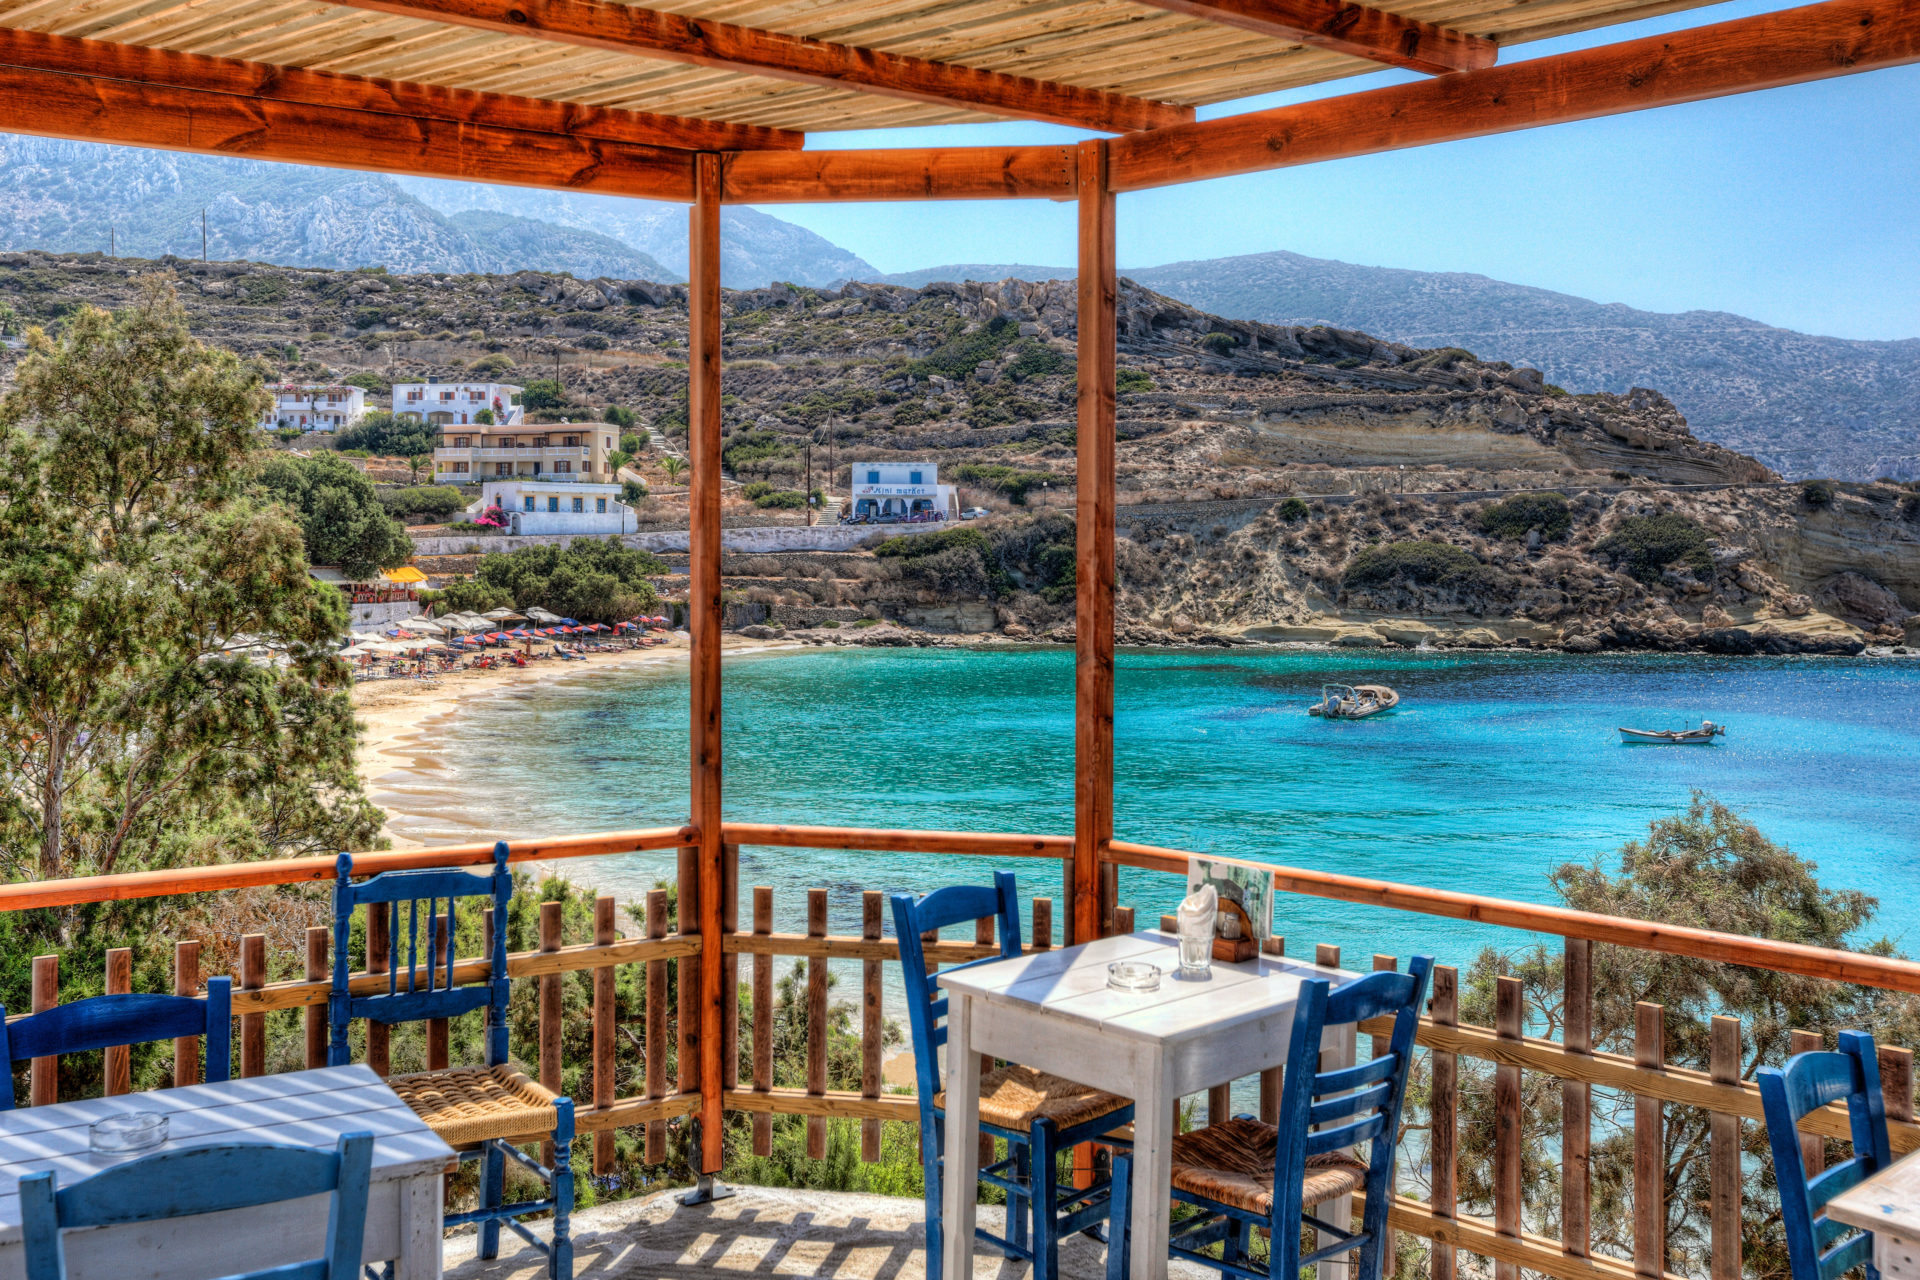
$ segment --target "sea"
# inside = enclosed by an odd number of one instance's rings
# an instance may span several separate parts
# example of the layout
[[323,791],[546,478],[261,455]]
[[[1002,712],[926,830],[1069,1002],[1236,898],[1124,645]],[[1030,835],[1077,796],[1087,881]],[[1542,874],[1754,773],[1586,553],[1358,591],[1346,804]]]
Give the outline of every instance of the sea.
[[[1116,835],[1121,839],[1531,902],[1554,902],[1550,873],[1565,863],[1614,862],[1622,845],[1703,793],[1739,810],[1771,838],[1817,862],[1822,883],[1876,895],[1881,908],[1857,944],[1885,936],[1907,951],[1920,947],[1920,662],[1895,658],[1724,658],[1664,655],[1189,650],[1121,652],[1116,679]],[[874,827],[1069,833],[1073,820],[1073,652],[1063,649],[834,649],[730,655],[724,665],[725,814],[733,820]],[[432,844],[670,825],[685,820],[688,779],[686,667],[670,660],[506,688],[419,727],[410,766],[374,782],[397,835]],[[807,889],[826,888],[832,932],[858,932],[863,890],[921,892],[1014,870],[1023,899],[1054,897],[1056,938],[1066,913],[1058,864],[1036,860],[746,847],[741,854],[741,884],[772,886],[776,930],[803,929]],[[1483,947],[1517,950],[1544,939],[1502,927],[1281,894],[1274,921],[1292,955],[1329,942],[1361,968],[1377,953],[1467,965]],[[670,850],[564,862],[567,877],[631,900],[675,874]],[[1325,722],[1306,713],[1324,681],[1388,683],[1402,694],[1398,711],[1360,722]],[[1185,888],[1177,875],[1123,869],[1120,894],[1146,924],[1172,908]],[[1623,746],[1616,727],[1675,728],[1704,718],[1728,725],[1727,736],[1707,747]]]

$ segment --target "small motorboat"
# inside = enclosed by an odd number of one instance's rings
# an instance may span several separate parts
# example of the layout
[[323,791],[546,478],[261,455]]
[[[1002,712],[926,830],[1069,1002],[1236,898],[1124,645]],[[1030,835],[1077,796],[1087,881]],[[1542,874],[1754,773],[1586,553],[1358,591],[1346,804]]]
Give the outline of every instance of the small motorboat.
[[1309,708],[1310,715],[1331,719],[1360,719],[1393,710],[1398,705],[1399,695],[1389,687],[1371,684],[1352,686],[1341,684],[1327,684],[1322,686],[1322,701]]
[[1698,745],[1711,744],[1715,738],[1726,735],[1726,726],[1704,720],[1698,728],[1685,728],[1674,730],[1647,730],[1624,727],[1617,728],[1624,744]]

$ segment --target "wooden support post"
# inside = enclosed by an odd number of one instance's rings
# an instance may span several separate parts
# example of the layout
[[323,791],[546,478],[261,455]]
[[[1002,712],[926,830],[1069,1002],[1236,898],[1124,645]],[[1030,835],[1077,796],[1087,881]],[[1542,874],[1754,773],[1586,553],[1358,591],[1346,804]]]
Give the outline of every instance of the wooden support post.
[[[265,1013],[248,1013],[241,1016],[241,1068],[239,1073],[242,1078],[252,1078],[266,1074]],[[256,990],[265,986],[267,972],[265,934],[243,934],[240,950],[240,989]]]
[[[378,974],[385,973],[389,962],[389,951],[391,944],[389,903],[367,903],[366,943],[368,972]],[[386,1078],[390,1073],[390,1025],[369,1020],[365,1024],[367,1064],[379,1077]],[[500,922],[500,927],[505,928],[505,922]]]
[[1210,1086],[1207,1091],[1206,1104],[1207,1121],[1209,1125],[1221,1123],[1231,1118],[1231,1100],[1232,1082]]
[[1341,950],[1339,946],[1330,944],[1316,944],[1315,953],[1315,965],[1323,967],[1338,968],[1340,964]]
[[[304,1063],[309,1070],[327,1066],[329,1043],[328,1007],[324,1001],[306,1006],[304,1013]],[[327,982],[330,977],[330,956],[331,930],[325,926],[312,926],[307,929],[305,939],[305,979],[309,982]]]
[[1062,918],[1063,946],[1071,946],[1086,939],[1076,937],[1075,900],[1075,880],[1077,869],[1074,858],[1069,857],[1062,862],[1062,901],[1066,908]]
[[[1802,1131],[1800,1138],[1803,1159],[1809,1178],[1825,1169],[1825,1142],[1821,1136]],[[1823,1049],[1825,1042],[1822,1034],[1816,1031],[1792,1030],[1789,1035],[1789,1056],[1807,1052],[1815,1052]]]
[[[562,1064],[563,994],[561,973],[541,975],[538,981],[538,1072],[541,1085],[556,1093],[563,1093]],[[539,903],[539,950],[544,953],[559,951],[562,945],[562,904],[556,900]],[[551,1166],[554,1156],[553,1145],[550,1140],[542,1145],[542,1162]]]
[[[190,997],[199,995],[199,968],[200,942],[196,939],[175,942],[173,994]],[[184,1036],[175,1038],[173,1081],[175,1088],[199,1083],[201,1046],[198,1036]]]
[[1102,936],[1112,936],[1119,932],[1117,921],[1118,916],[1119,876],[1120,866],[1115,863],[1100,863],[1099,868],[1099,894]]
[[[1716,1111],[1709,1116],[1710,1280],[1740,1280],[1742,1273],[1742,1197],[1740,1123],[1738,1116]],[[1738,1018],[1715,1015],[1710,1024],[1709,1073],[1715,1084],[1738,1085],[1741,1079],[1741,1024]]]
[[[34,956],[31,967],[31,1013],[41,1013],[59,1004],[58,955]],[[31,1059],[29,1071],[30,1079],[29,1094],[30,1106],[48,1105],[57,1102],[59,1059],[56,1055]]]
[[[593,970],[592,1061],[592,1099],[595,1109],[609,1107],[617,1098],[616,1079],[616,972],[613,966],[603,966]],[[609,946],[618,939],[615,899],[607,894],[596,897],[594,910],[595,944]],[[599,1130],[594,1137],[593,1172],[600,1177],[614,1172],[616,1159],[614,1130]]]
[[[808,958],[806,1002],[806,1061],[807,1093],[812,1096],[823,1096],[827,1091],[828,960],[823,955]],[[827,933],[827,894],[824,888],[808,889],[807,932],[809,937],[824,937]],[[806,1123],[806,1148],[809,1159],[824,1159],[827,1148],[827,1119],[823,1116],[809,1116]]]
[[[723,1086],[730,1090],[737,1088],[739,1081],[739,958],[737,953],[724,956],[722,983],[724,1003],[724,1024],[722,1042]],[[739,931],[739,845],[724,844],[722,856],[722,941]]]
[[1135,931],[1135,912],[1133,906],[1115,905],[1113,913],[1113,922],[1112,931],[1115,936],[1122,936],[1129,935]]
[[[426,1031],[426,1066],[428,1070],[445,1070],[449,1062],[449,1021],[444,1018],[428,1019]],[[449,916],[436,913],[429,915],[431,968],[438,973],[445,973],[451,939]]]
[[1115,200],[1107,184],[1108,142],[1094,139],[1077,144],[1078,224],[1075,795],[1074,851],[1071,866],[1073,940],[1096,939],[1109,916],[1101,892],[1100,853],[1112,839],[1116,440],[1115,433],[1116,308]]
[[1030,950],[1048,950],[1053,946],[1052,931],[1052,910],[1053,904],[1051,898],[1036,898],[1032,900],[1031,909]]
[[[131,1092],[130,1046],[108,1046],[104,1051],[104,1093],[108,1096],[120,1096]],[[132,954],[129,948],[113,948],[106,953],[105,994],[132,994]]]
[[1914,1118],[1913,1055],[1911,1050],[1890,1046],[1881,1046],[1877,1050],[1886,1112],[1890,1121],[1911,1122]]
[[[1283,1068],[1277,1065],[1261,1071],[1259,1079],[1259,1119],[1264,1124],[1278,1126],[1283,1075]],[[1284,938],[1270,936],[1262,943],[1265,955],[1277,957],[1284,955]]]
[[[645,1017],[645,1093],[649,1100],[663,1098],[666,1092],[668,1049],[668,960],[653,959],[646,962]],[[666,889],[653,889],[647,893],[645,926],[647,938],[657,940],[666,937],[668,905]],[[666,1157],[666,1121],[653,1119],[646,1126],[645,1161],[650,1164],[660,1164]]]
[[[1520,1067],[1501,1064],[1495,1068],[1494,1224],[1498,1234],[1516,1238],[1521,1234],[1522,1202],[1523,1108]],[[1524,1018],[1524,986],[1519,978],[1501,975],[1496,986],[1496,1033],[1502,1040],[1520,1041]],[[1512,1262],[1495,1261],[1495,1280],[1519,1280],[1520,1268]]]
[[[1660,1278],[1665,1270],[1665,1186],[1664,1117],[1660,1099],[1636,1093],[1634,1109],[1633,1212],[1634,1222],[1634,1264],[1637,1275]],[[1644,1001],[1636,1004],[1634,1056],[1637,1067],[1657,1070],[1665,1068],[1664,1006]]]
[[[775,1030],[774,1023],[774,958],[769,954],[756,953],[753,959],[752,984],[753,1031],[752,1060],[752,1088],[760,1092],[768,1092],[772,1089]],[[753,933],[764,936],[772,932],[772,890],[770,886],[756,886],[753,895]],[[756,1110],[752,1118],[752,1149],[755,1155],[764,1157],[772,1155],[772,1114]]]
[[722,1069],[725,1015],[723,932],[722,770],[720,536],[721,319],[720,314],[720,156],[706,151],[695,158],[695,198],[689,219],[688,452],[691,469],[689,492],[689,565],[691,821],[698,833],[697,871],[701,890],[697,930],[704,942],[699,964],[702,979],[697,1006],[689,1011],[683,1002],[683,1024],[692,1013],[699,1023],[701,1149],[696,1162],[700,1174],[718,1173],[723,1160]]
[[[683,1095],[698,1093],[701,1087],[701,956],[689,956],[676,960],[676,1092]],[[697,847],[685,847],[678,850],[678,874],[677,933],[683,936],[697,935],[699,931],[699,851]]]
[[[1591,1192],[1590,1169],[1591,1125],[1591,1087],[1583,1082],[1562,1081],[1562,1251],[1572,1257],[1588,1257],[1591,1238]],[[1566,939],[1564,950],[1563,995],[1563,1045],[1569,1053],[1590,1054],[1592,1050],[1592,943],[1586,939]]]
[[[1431,1054],[1432,1080],[1430,1116],[1431,1201],[1434,1214],[1451,1219],[1457,1211],[1458,1070],[1456,1054],[1437,1052]],[[1438,1027],[1458,1026],[1457,971],[1453,966],[1436,965],[1432,971],[1431,1021]],[[1435,1241],[1430,1245],[1430,1280],[1457,1280],[1457,1258],[1455,1249]]]
[[[883,1020],[883,973],[881,960],[863,961],[862,1031],[861,1035],[862,1065],[861,1095],[866,1098],[879,1098],[881,1089]],[[863,892],[862,938],[869,941],[879,941],[883,935],[884,894],[877,889]],[[869,1118],[861,1122],[861,1159],[869,1164],[881,1159],[882,1120]]]

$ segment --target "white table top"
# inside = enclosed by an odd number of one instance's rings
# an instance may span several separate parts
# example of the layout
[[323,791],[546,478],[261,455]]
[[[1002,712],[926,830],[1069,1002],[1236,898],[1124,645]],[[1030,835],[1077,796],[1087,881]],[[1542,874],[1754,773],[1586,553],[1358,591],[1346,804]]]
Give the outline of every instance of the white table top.
[[375,1134],[371,1176],[375,1183],[446,1168],[456,1155],[367,1066],[357,1065],[304,1071],[0,1112],[0,1245],[20,1239],[17,1183],[23,1175],[46,1169],[57,1169],[63,1185],[125,1161],[91,1154],[87,1127],[99,1117],[132,1104],[170,1114],[169,1138],[158,1150],[172,1150],[214,1143],[281,1143],[332,1148],[343,1133],[362,1130]]
[[1824,1208],[1828,1217],[1867,1231],[1886,1231],[1912,1239],[1920,1237],[1920,1159],[1909,1155],[1898,1160],[1879,1173],[1834,1197]]
[[[1038,951],[940,976],[943,987],[986,1002],[1022,1005],[1128,1037],[1162,1043],[1227,1030],[1239,1022],[1255,1021],[1276,1006],[1293,1002],[1306,978],[1329,977],[1336,987],[1359,975],[1282,957],[1261,956],[1235,964],[1214,963],[1205,979],[1180,978],[1176,937],[1156,930],[1109,938],[1057,950]],[[1153,992],[1120,992],[1106,987],[1108,964],[1121,960],[1145,960],[1162,969],[1160,987]]]

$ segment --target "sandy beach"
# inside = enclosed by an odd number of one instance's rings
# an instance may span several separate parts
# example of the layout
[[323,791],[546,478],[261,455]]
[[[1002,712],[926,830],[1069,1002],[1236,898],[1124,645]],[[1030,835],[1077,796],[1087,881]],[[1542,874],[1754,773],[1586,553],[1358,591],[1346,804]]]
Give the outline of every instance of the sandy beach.
[[[455,671],[439,676],[433,683],[410,679],[384,680],[355,685],[352,698],[361,728],[357,757],[358,771],[370,797],[389,813],[384,831],[396,849],[435,843],[455,843],[459,840],[420,840],[396,826],[395,818],[442,817],[424,802],[418,809],[408,804],[410,794],[435,791],[430,779],[444,767],[438,757],[446,748],[445,730],[463,707],[504,690],[560,680],[578,680],[602,673],[652,666],[684,666],[689,645],[683,634],[667,644],[645,649],[589,654],[582,663],[542,659],[527,666]],[[798,647],[727,635],[724,646],[728,653],[773,651]]]

